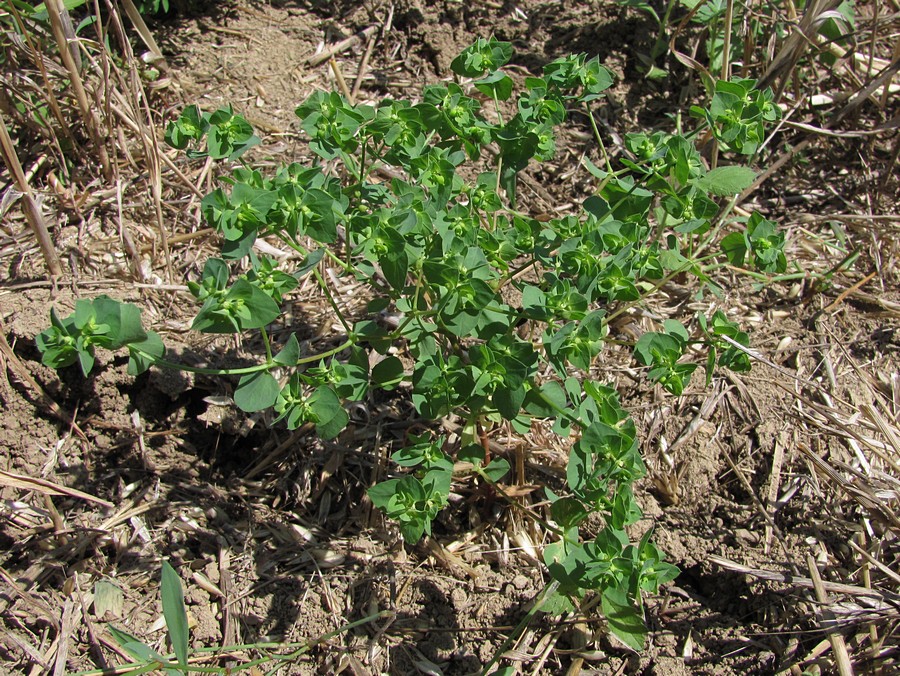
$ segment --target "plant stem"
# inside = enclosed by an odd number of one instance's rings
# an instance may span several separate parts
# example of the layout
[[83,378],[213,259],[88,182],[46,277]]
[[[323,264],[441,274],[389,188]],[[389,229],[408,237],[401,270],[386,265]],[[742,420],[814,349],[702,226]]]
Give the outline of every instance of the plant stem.
[[599,145],[606,164],[607,172],[613,174],[610,160],[591,109],[589,103],[585,102],[585,108],[589,118],[594,135]]
[[[243,367],[220,369],[205,367],[197,367],[181,364],[152,355],[132,345],[128,347],[130,351],[139,355],[146,359],[154,366],[171,370],[206,375],[235,376],[251,374],[271,369],[273,364],[271,360],[266,363]],[[294,366],[298,366],[322,360],[339,353],[355,344],[356,340],[351,338],[336,347],[321,353],[304,357],[298,359]]]
[[352,333],[352,330],[346,321],[327,284],[318,269],[314,269],[313,272],[329,303],[343,327],[348,334]]
[[266,361],[267,365],[271,365],[273,362],[270,339],[266,330],[264,326],[260,330],[261,337],[264,344],[266,355]]

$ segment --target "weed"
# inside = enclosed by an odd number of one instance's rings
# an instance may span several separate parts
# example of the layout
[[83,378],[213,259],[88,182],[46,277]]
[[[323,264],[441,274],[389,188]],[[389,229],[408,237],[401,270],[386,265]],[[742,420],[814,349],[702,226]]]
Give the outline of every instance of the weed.
[[[684,63],[705,73],[731,73],[731,64],[741,64],[745,70],[751,62],[769,60],[772,56],[763,52],[771,49],[773,39],[783,40],[795,30],[798,12],[821,11],[814,3],[771,3],[755,8],[728,0],[665,0],[662,16],[647,0],[617,0],[619,5],[635,9],[651,18],[656,23],[657,35],[648,53],[637,53],[638,58],[648,78],[661,79],[668,76],[663,57],[673,50],[676,39],[682,35],[688,21],[699,28],[706,60],[702,65],[685,54],[675,56]],[[843,0],[833,9],[823,13],[817,21],[814,33],[817,42],[823,47],[822,59],[830,65],[834,63],[835,55],[829,50],[838,45],[846,44],[848,36],[855,30],[855,10],[853,0]],[[699,47],[687,53],[702,52]],[[681,10],[687,11],[686,15],[678,16]]]
[[[108,630],[124,651],[136,661],[119,667],[114,672],[128,676],[135,676],[160,670],[168,676],[184,676],[190,673],[232,674],[241,672],[262,673],[255,667],[269,663],[289,664],[310,651],[314,645],[340,635],[355,628],[389,616],[388,612],[383,611],[344,625],[315,639],[296,643],[261,643],[196,649],[192,651],[189,642],[189,621],[184,602],[184,593],[180,576],[167,561],[163,561],[161,571],[160,594],[168,641],[173,651],[173,655],[162,655],[143,641],[128,632],[110,625]],[[227,655],[230,662],[234,662],[235,655],[250,652],[262,655],[236,666],[221,667],[213,666],[198,666],[188,659],[192,656],[201,658],[215,659],[217,655]],[[110,670],[79,672],[73,676],[101,676]],[[291,652],[285,653],[273,652],[287,650]]]
[[[503,423],[526,433],[535,418],[553,420],[553,432],[572,441],[563,492],[545,489],[551,505],[546,516],[526,512],[554,536],[542,553],[556,590],[541,608],[558,613],[595,591],[612,633],[637,650],[645,641],[640,599],[678,574],[647,535],[633,543],[625,530],[642,516],[631,486],[645,473],[635,426],[612,387],[592,379],[592,363],[609,340],[609,323],[679,274],[696,276],[703,292],[719,292],[709,274],[718,268],[751,266],[758,279],[786,270],[783,238],[772,223],[755,214],[745,223],[718,202],[750,186],[756,174],[744,166],[722,166],[709,172],[692,139],[711,132],[725,148],[750,155],[760,146],[763,125],[780,113],[749,79],[720,84],[709,109],[695,109],[699,126],[694,136],[636,133],[626,139],[630,155],[619,170],[585,163],[599,184],[580,215],[540,221],[516,209],[517,178],[531,160],[548,160],[554,153],[555,130],[577,108],[592,121],[592,105],[612,83],[612,75],[594,59],[571,55],[546,64],[542,76],[526,78],[511,113],[504,115],[516,85],[502,69],[512,53],[508,43],[480,39],[453,61],[453,69],[494,108],[491,122],[464,81],[427,86],[419,104],[388,99],[375,106],[351,105],[338,94],[317,92],[295,110],[320,164],[284,166],[269,176],[240,160],[257,139],[249,125],[229,108],[206,114],[191,106],[167,130],[168,142],[196,157],[238,160],[240,164],[202,204],[205,218],[223,236],[222,258],[209,260],[190,290],[201,306],[192,328],[207,333],[259,332],[264,355],[259,363],[233,369],[188,369],[238,378],[233,400],[243,411],[271,410],[290,430],[309,423],[326,439],[338,436],[350,420],[342,402],[365,398],[370,388],[407,389],[420,416],[433,422],[452,414],[464,423],[459,437],[418,436],[392,456],[401,471],[368,491],[373,503],[397,522],[407,543],[431,532],[436,515],[446,506],[453,481],[487,484],[502,497],[509,464],[503,457],[490,457],[487,430]],[[94,366],[94,348],[129,350],[129,373],[139,373],[152,365],[180,368],[165,359],[160,336],[141,328],[139,308],[102,297],[78,302],[74,315],[62,320],[52,313],[52,326],[36,338],[46,364],[59,368],[78,362],[86,376]],[[633,353],[652,379],[673,394],[681,394],[702,362],[709,382],[716,368],[748,371],[750,361],[734,345],[749,345],[748,335],[722,313],[699,318],[695,333],[673,319],[637,340]],[[295,334],[276,346],[268,330],[280,317],[283,298],[311,274],[344,327],[335,348],[305,355]],[[343,313],[319,264],[326,261],[346,277],[368,285],[372,294],[368,317],[355,322]],[[260,238],[275,238],[303,259],[289,271],[252,248]],[[463,166],[479,167],[488,147],[495,148],[494,165],[467,182]],[[600,515],[605,527],[586,539],[582,528],[590,515]],[[391,166],[391,182],[375,182],[373,172]],[[540,341],[522,338],[521,326],[533,326]],[[378,320],[387,309],[400,320],[390,325]],[[692,353],[705,347],[706,361],[697,362]],[[510,287],[522,301],[517,307],[508,300]]]

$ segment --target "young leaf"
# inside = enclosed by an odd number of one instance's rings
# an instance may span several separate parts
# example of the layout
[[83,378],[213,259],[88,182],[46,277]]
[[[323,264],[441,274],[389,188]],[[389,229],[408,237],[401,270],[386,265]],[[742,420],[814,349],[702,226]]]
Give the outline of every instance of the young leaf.
[[[136,637],[125,631],[110,625],[106,628],[123,649],[137,661],[147,664],[151,664],[157,662],[164,665],[171,663],[165,658]],[[163,669],[170,676],[183,676],[183,672],[173,669]]]
[[184,604],[183,591],[180,576],[165,559],[162,564],[161,581],[161,595],[163,611],[170,640],[179,665],[186,666],[188,662],[188,621]]
[[253,412],[266,409],[274,405],[280,391],[278,381],[266,370],[242,376],[236,389],[234,395],[235,404],[244,412]]

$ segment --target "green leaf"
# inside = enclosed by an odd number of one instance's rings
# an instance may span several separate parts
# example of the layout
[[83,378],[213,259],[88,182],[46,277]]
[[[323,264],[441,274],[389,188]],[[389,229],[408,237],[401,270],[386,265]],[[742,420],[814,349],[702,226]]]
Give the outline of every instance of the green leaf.
[[[136,637],[125,631],[117,628],[109,624],[107,629],[119,645],[130,655],[139,662],[148,663],[158,662],[162,664],[170,664],[165,658]],[[173,670],[167,670],[168,673]]]
[[210,294],[191,326],[195,330],[207,333],[235,333],[242,330],[262,328],[276,319],[280,314],[280,307],[267,293],[246,279],[238,279],[223,297],[221,293]]
[[92,301],[96,324],[109,326],[108,336],[109,340],[104,346],[114,350],[129,343],[145,340],[146,335],[141,322],[141,311],[136,305],[120,302],[102,294]]
[[601,597],[602,611],[614,635],[635,651],[639,651],[643,649],[647,632],[642,616],[634,603],[630,601],[626,593],[620,589],[611,587],[604,590]]
[[568,404],[566,394],[560,383],[551,380],[543,383],[539,389],[532,389],[528,391],[524,403],[524,407],[527,412],[535,417],[554,418],[560,415],[560,410],[566,410]]
[[379,362],[372,368],[371,375],[372,383],[386,390],[393,390],[403,379],[405,375],[405,371],[402,363],[400,359],[394,356],[389,356]]
[[493,393],[491,400],[505,420],[512,420],[518,416],[520,412],[526,396],[526,390],[524,386],[520,386],[516,388],[502,386]]
[[95,358],[92,350],[79,350],[77,354],[78,359],[82,372],[85,377],[88,376],[93,368],[95,362]]
[[396,289],[402,290],[406,283],[409,270],[409,258],[402,242],[399,249],[390,251],[383,255],[378,259],[385,277],[391,286]]
[[731,265],[735,267],[743,267],[749,247],[744,233],[738,232],[734,232],[723,238],[720,244],[722,251]]
[[461,462],[468,462],[477,467],[481,467],[485,458],[485,451],[483,446],[477,443],[471,443],[473,444],[468,444],[459,449],[457,455],[457,459]]
[[509,462],[502,458],[494,458],[489,464],[482,469],[483,474],[489,478],[494,483],[498,482],[509,472],[510,468]]
[[280,391],[280,387],[277,380],[266,370],[242,376],[234,393],[235,404],[244,412],[253,412],[266,409],[274,405]]
[[300,349],[299,342],[295,334],[292,333],[285,345],[273,358],[274,362],[281,365],[291,367],[296,366],[300,356]]
[[185,108],[178,120],[172,122],[168,125],[165,137],[166,143],[177,149],[185,149],[190,141],[199,141],[206,133],[208,129],[208,122],[195,104]]
[[479,38],[451,62],[451,70],[456,74],[467,77],[480,77],[487,71],[493,71],[505,65],[510,59],[512,55],[512,44],[508,42],[501,42],[492,37],[489,39]]
[[346,426],[349,421],[349,416],[336,394],[330,387],[320,385],[309,398],[309,405],[315,417],[317,434],[323,439],[331,439],[337,437]]
[[663,323],[666,333],[679,339],[685,344],[689,342],[690,337],[687,331],[681,322],[673,319],[666,319]]
[[696,182],[697,186],[711,193],[721,196],[728,196],[735,195],[752,185],[757,175],[753,170],[745,166],[735,165],[733,166],[720,166],[710,171]]
[[480,92],[489,97],[495,97],[501,101],[505,101],[509,99],[513,91],[513,83],[512,79],[501,71],[495,71],[490,73],[485,77],[475,81],[473,84]]
[[253,248],[258,236],[258,231],[255,229],[250,229],[240,235],[238,239],[232,240],[227,239],[222,242],[220,249],[223,258],[227,260],[239,260],[247,256]]
[[242,329],[257,329],[262,328],[274,321],[281,313],[279,307],[271,297],[260,289],[252,285],[249,281],[241,279],[236,282],[226,296],[226,300],[242,300],[249,313],[249,317],[237,319]]
[[581,159],[582,163],[593,176],[601,180],[605,180],[609,174],[608,172],[599,168],[585,155]]
[[376,508],[386,511],[390,501],[397,493],[397,487],[400,482],[398,478],[378,483],[367,490],[367,494]]
[[299,278],[311,271],[317,266],[324,256],[325,252],[325,248],[319,248],[306,255],[298,268],[294,274]]
[[188,644],[189,636],[188,621],[184,602],[183,591],[180,576],[165,559],[162,564],[161,583],[161,595],[163,611],[170,640],[179,665],[184,666],[188,665]]
[[159,335],[155,332],[147,332],[143,340],[131,342],[128,346],[130,355],[127,367],[127,373],[132,376],[136,376],[142,374],[154,364],[156,360],[164,357],[165,353],[165,347]]

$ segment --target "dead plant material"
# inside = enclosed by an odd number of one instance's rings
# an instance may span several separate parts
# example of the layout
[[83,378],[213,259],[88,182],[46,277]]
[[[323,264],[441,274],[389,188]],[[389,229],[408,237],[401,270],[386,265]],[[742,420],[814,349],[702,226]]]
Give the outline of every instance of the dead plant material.
[[22,200],[24,213],[40,247],[49,272],[54,277],[61,275],[62,271],[58,255],[52,241],[41,211],[20,163],[6,125],[5,119],[0,114],[0,151],[9,173],[13,176]]

